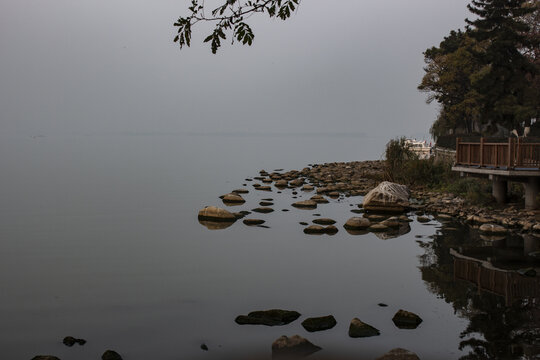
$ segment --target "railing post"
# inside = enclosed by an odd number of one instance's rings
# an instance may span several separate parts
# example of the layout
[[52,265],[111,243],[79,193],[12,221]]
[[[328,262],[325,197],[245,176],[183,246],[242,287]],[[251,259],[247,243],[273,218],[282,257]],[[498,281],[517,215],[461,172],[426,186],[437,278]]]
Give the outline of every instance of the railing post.
[[508,152],[507,150],[508,158],[508,169],[512,168],[513,154],[513,140],[510,136],[508,139]]
[[520,167],[521,165],[521,141],[519,137],[518,136],[516,149],[517,153],[517,160],[515,165],[516,167]]
[[460,162],[460,146],[461,138],[457,137],[456,140],[456,164],[459,164]]
[[484,137],[481,137],[480,142],[480,167],[483,167],[484,163]]

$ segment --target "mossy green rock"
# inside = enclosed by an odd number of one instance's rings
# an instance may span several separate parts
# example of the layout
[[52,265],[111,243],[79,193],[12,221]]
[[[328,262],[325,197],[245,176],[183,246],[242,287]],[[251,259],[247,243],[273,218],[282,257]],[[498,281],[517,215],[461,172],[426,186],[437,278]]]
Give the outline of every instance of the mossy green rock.
[[363,322],[357,318],[355,318],[350,322],[349,332],[349,336],[353,338],[367,337],[376,336],[380,335],[380,331],[372,326]]
[[296,320],[301,314],[295,311],[284,310],[278,309],[270,309],[272,310],[256,311],[251,312],[247,315],[241,315],[236,318],[235,321],[237,324],[244,325],[248,324],[253,325],[261,325],[274,326],[285,325],[290,323]]
[[301,323],[304,328],[309,332],[324,331],[332,328],[338,323],[332,315],[328,315],[328,316],[308,318]]

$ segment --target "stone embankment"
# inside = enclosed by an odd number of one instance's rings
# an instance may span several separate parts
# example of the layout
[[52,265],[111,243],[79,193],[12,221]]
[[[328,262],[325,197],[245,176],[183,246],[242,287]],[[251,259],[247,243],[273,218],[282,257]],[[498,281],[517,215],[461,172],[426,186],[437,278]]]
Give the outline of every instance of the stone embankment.
[[[522,209],[524,207],[516,204],[509,204],[504,207],[495,207],[474,205],[466,203],[464,199],[449,193],[417,190],[413,190],[411,196],[419,202],[416,204],[412,205],[413,209],[435,214],[441,219],[456,219],[465,221],[471,225],[480,227],[480,231],[488,233],[499,233],[508,231],[523,232],[531,232],[540,233],[540,212]],[[482,226],[487,224],[499,226]]]

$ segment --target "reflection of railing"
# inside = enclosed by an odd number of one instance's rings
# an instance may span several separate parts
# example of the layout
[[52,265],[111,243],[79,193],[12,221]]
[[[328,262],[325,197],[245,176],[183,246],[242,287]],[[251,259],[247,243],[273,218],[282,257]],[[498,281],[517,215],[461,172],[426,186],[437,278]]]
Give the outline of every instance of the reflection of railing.
[[454,258],[454,279],[466,280],[473,283],[477,286],[479,291],[488,291],[500,296],[504,297],[507,305],[511,305],[516,299],[536,298],[540,298],[540,279],[531,277],[526,277],[512,271],[495,268],[488,262],[465,256],[452,249],[449,251]]
[[520,138],[509,138],[504,142],[486,141],[485,137],[475,141],[471,141],[463,142],[460,137],[456,139],[456,165],[503,168],[507,169],[524,168],[540,168],[540,142],[526,142]]

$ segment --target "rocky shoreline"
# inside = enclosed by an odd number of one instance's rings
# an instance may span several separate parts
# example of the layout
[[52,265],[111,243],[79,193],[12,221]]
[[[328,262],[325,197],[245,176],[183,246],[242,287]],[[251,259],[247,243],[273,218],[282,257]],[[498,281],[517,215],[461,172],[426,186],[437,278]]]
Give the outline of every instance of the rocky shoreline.
[[[317,193],[309,199],[292,203],[293,207],[304,209],[315,209],[317,205],[329,202],[324,198],[337,199],[341,197],[363,196],[376,187],[387,177],[384,161],[341,162],[318,164],[312,164],[301,170],[291,170],[283,173],[281,168],[271,172],[261,170],[258,176],[244,179],[257,191],[271,192],[273,187],[280,193],[283,189],[293,189],[293,196],[299,191]],[[464,199],[450,193],[427,190],[421,187],[414,187],[410,189],[410,203],[406,210],[415,211],[417,215],[429,214],[441,220],[456,220],[465,222],[476,227],[481,227],[480,231],[490,234],[501,234],[506,232],[540,234],[540,211],[524,210],[523,205],[511,204],[504,206],[481,206],[467,203]],[[237,189],[221,197],[225,205],[229,205],[231,200],[238,204],[243,202],[241,194],[250,191],[246,189]],[[375,223],[388,219],[379,218],[367,209],[363,209],[361,203],[360,208],[351,211],[362,215]],[[309,234],[335,233],[334,227],[327,229],[316,224],[304,230]],[[259,213],[272,212],[273,208],[262,207],[251,210]],[[233,213],[237,220],[249,214],[245,211],[240,213]],[[207,225],[215,229],[226,228],[224,224],[217,226],[211,222]],[[227,219],[223,218],[217,221],[233,220],[230,214]],[[246,223],[255,225],[250,218]],[[201,218],[199,213],[200,220],[213,220]]]

